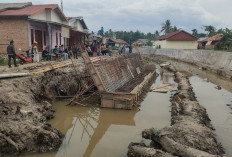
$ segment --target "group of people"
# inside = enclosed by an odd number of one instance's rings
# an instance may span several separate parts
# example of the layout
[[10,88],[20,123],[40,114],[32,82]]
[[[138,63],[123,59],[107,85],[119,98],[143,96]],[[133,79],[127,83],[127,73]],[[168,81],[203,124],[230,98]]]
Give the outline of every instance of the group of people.
[[[77,47],[75,43],[72,47],[64,48],[63,44],[62,46],[61,44],[58,48],[57,44],[54,49],[53,48],[52,52],[56,57],[59,61],[62,57],[65,60],[67,60],[71,58],[72,56],[74,59],[78,59],[78,56],[80,56],[80,51],[78,47]],[[51,52],[50,54],[47,48],[42,52],[42,57],[43,57],[47,60],[51,60]]]
[[111,56],[112,48],[110,45],[102,44],[100,45],[102,46],[100,46],[94,42],[90,45],[87,45],[84,47],[90,57],[100,56],[100,52],[102,55],[106,55],[108,52],[109,56]]
[[[64,48],[63,44],[58,47],[57,44],[54,49],[53,49],[51,54],[48,49],[49,48],[44,48],[46,49],[42,51],[42,57],[48,61],[51,60],[52,56],[52,53],[56,56],[57,60],[61,59],[62,57],[65,61],[66,60],[72,57],[75,59],[78,59],[78,55],[79,57],[81,54],[80,50],[75,43],[72,47]],[[89,56],[99,56],[101,52],[102,56],[103,55],[109,54],[110,57],[112,52],[112,47],[111,45],[101,44],[101,46],[100,46],[96,43],[94,42],[90,45],[86,45],[82,48],[86,50]],[[11,59],[13,59],[14,63],[15,66],[19,66],[16,63],[16,55],[14,45],[14,40],[10,41],[10,45],[7,47],[7,51],[8,57],[9,58],[8,63],[9,67],[11,67]],[[26,57],[32,57],[32,58],[34,62],[38,62],[40,61],[37,47],[37,42],[34,42],[30,50],[28,50],[28,56]],[[126,47],[125,45],[121,45],[119,48],[118,52],[121,56],[122,53],[124,55],[126,52]],[[132,47],[133,46],[129,45],[129,53],[132,53]]]
[[[126,45],[120,45],[118,50],[118,54],[121,55],[121,54],[125,55],[126,51]],[[129,53],[132,53],[132,45],[130,45],[128,46],[129,50]]]

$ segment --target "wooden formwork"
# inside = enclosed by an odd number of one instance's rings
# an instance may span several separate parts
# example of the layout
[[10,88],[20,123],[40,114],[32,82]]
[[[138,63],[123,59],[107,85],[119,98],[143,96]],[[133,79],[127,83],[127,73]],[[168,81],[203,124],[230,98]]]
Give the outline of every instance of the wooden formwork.
[[132,105],[133,106],[136,95],[135,94],[127,93],[111,92],[112,93],[108,92],[104,92],[106,93],[102,93],[101,98],[101,107],[107,108],[124,109],[132,109]]
[[[144,77],[142,82],[134,87],[130,92],[111,92],[107,91],[102,80],[103,79],[97,71],[93,64],[93,62],[104,60],[104,57],[99,57],[89,58],[88,53],[84,52],[83,51],[82,56],[86,65],[87,69],[94,81],[95,85],[98,89],[101,94],[101,107],[107,108],[124,109],[130,110],[134,104],[138,101],[138,99],[141,94],[143,89],[148,83],[151,79],[155,72],[155,68],[153,66],[153,70]],[[142,73],[142,72],[138,66],[136,70],[138,74]],[[127,63],[127,65],[129,71],[132,76],[133,79],[134,77],[128,65]],[[141,57],[139,53],[138,53],[141,62],[143,62]],[[143,68],[144,68],[144,64],[142,63]]]
[[108,92],[102,93],[101,98],[101,107],[108,108],[122,109],[126,109],[128,110],[132,109],[133,105],[135,105],[143,91],[144,88],[149,82],[152,78],[152,77],[155,73],[155,71],[151,72],[149,74],[145,76],[143,81],[133,89],[130,93],[116,92]]

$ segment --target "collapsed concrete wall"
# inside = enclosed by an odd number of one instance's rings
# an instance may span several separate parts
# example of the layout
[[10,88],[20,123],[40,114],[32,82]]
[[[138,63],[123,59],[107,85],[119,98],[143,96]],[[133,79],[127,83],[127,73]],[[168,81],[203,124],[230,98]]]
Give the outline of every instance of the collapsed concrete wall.
[[93,63],[97,72],[101,78],[102,81],[105,87],[107,92],[113,92],[117,90],[117,89],[121,87],[129,81],[131,80],[138,75],[138,74],[137,70],[141,71],[144,69],[142,61],[140,59],[139,55],[135,54],[131,54],[131,55],[122,56],[113,58],[112,57],[107,59],[108,58],[102,59],[104,60],[99,60]]
[[144,54],[152,54],[163,55],[177,59],[182,60],[186,62],[192,63],[198,65],[207,69],[210,69],[219,74],[224,76],[231,77],[232,75],[232,52],[222,52],[210,50],[185,50],[165,49],[155,49],[151,47],[146,47],[148,48],[140,48],[140,52]]
[[[87,53],[83,51],[82,56],[86,65],[87,69],[94,81],[94,83],[98,90],[101,94],[101,107],[109,108],[126,109],[131,109],[132,107],[138,99],[141,94],[143,89],[149,82],[152,78],[155,73],[155,66],[144,66],[141,55],[137,53],[113,57],[102,56],[100,57],[95,57],[90,59]],[[123,87],[123,90],[119,90],[119,89]]]

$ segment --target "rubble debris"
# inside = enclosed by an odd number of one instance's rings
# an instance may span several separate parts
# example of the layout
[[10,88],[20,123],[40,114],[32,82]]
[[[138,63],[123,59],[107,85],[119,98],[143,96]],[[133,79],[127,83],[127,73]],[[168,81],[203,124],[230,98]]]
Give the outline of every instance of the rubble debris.
[[215,88],[219,90],[221,90],[223,88],[219,85],[218,84]]
[[166,93],[171,90],[176,86],[176,84],[164,83],[154,88],[151,88],[151,91],[156,92],[162,93]]

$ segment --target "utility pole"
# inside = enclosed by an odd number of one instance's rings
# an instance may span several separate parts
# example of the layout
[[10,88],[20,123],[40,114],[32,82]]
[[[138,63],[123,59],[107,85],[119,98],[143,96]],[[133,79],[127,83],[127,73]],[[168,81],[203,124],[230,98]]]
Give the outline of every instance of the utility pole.
[[63,12],[63,1],[61,0],[61,9]]

